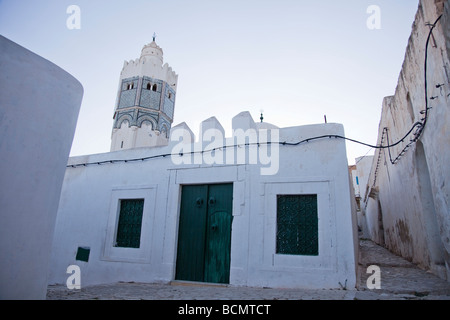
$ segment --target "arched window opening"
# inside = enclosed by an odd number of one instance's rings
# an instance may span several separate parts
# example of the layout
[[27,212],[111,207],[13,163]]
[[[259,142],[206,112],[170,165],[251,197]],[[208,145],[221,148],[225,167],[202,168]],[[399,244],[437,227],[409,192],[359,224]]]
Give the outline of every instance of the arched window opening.
[[151,90],[151,84],[149,81],[146,86],[147,91],[148,90]]
[[157,86],[155,83],[152,87],[152,91],[156,91],[155,92],[157,91]]

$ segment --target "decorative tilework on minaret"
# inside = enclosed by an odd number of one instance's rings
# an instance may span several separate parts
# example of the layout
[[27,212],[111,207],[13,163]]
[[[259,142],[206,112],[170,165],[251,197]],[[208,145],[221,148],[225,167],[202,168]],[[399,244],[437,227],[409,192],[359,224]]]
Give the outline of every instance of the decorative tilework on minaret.
[[111,151],[143,147],[168,145],[169,134],[174,115],[174,110],[178,76],[167,63],[163,64],[163,51],[156,43],[154,34],[152,42],[144,46],[138,59],[125,62],[120,77],[118,92],[114,115],[114,121],[112,133]]

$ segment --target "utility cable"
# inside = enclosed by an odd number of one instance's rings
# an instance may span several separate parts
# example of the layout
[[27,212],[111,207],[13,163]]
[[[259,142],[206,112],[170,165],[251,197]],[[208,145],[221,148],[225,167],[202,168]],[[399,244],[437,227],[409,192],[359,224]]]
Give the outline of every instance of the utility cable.
[[[81,166],[111,164],[120,162],[125,163],[132,162],[143,161],[171,156],[179,156],[201,154],[209,152],[213,152],[217,150],[231,148],[246,146],[255,146],[277,144],[285,146],[297,146],[312,141],[329,138],[341,139],[366,146],[375,149],[388,149],[389,156],[391,164],[396,164],[400,158],[407,151],[409,147],[419,139],[427,123],[429,106],[428,97],[427,70],[428,50],[429,42],[433,31],[442,16],[440,15],[431,27],[427,38],[425,52],[424,75],[425,99],[425,110],[420,111],[424,116],[421,121],[415,122],[409,131],[400,139],[393,143],[389,143],[389,135],[387,127],[383,128],[380,145],[374,145],[339,135],[323,135],[309,138],[296,142],[274,142],[270,141],[266,142],[255,142],[238,145],[227,145],[207,150],[196,151],[192,151],[185,153],[180,153],[176,154],[172,153],[168,153],[145,157],[140,158],[108,160],[68,165],[67,167],[75,168]],[[398,145],[404,142],[415,128],[414,136],[393,161],[392,158],[390,148]],[[384,134],[387,139],[387,144],[383,145]],[[374,185],[375,185],[377,169],[375,172]],[[378,170],[379,159],[377,160],[377,168]]]

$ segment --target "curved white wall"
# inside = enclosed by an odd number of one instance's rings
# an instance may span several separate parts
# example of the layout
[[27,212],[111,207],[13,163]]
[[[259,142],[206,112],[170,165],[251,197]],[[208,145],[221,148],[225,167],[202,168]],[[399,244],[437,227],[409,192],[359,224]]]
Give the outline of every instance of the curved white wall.
[[81,84],[72,76],[52,63],[0,35],[0,153],[1,157],[0,172],[0,257],[0,299],[45,299],[46,294],[50,252],[56,216],[64,174],[74,134],[83,92]]

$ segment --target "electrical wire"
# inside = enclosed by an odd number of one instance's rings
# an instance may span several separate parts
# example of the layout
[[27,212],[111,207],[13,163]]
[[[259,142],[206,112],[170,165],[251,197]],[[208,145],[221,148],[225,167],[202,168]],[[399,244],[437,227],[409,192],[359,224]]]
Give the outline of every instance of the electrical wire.
[[[436,20],[434,24],[428,24],[430,28],[426,43],[425,50],[424,73],[425,106],[425,110],[421,110],[420,114],[425,114],[421,121],[415,123],[409,131],[405,134],[403,138],[399,140],[396,144],[389,144],[389,131],[387,127],[384,127],[381,138],[381,145],[385,135],[387,139],[389,159],[394,166],[413,144],[417,142],[423,132],[428,119],[428,112],[431,107],[429,107],[428,90],[428,82],[427,80],[428,68],[427,64],[428,60],[428,51],[429,43],[433,33],[435,27],[442,17],[441,14]],[[400,153],[393,159],[392,158],[390,147],[398,144],[406,139],[411,133],[415,128],[417,128],[413,138],[409,140],[408,144],[404,147]],[[376,184],[381,156],[381,152],[379,152],[377,162],[374,173],[374,178],[373,182],[372,187],[376,187]],[[443,84],[439,84],[435,87],[441,88]]]
[[132,162],[144,161],[152,159],[162,158],[167,157],[201,154],[212,152],[222,149],[226,149],[238,147],[247,147],[254,146],[269,145],[276,144],[284,146],[297,146],[317,140],[326,139],[326,138],[333,139],[331,138],[345,140],[360,144],[373,148],[387,148],[390,146],[382,146],[384,145],[377,146],[373,145],[343,136],[339,135],[334,135],[331,134],[327,135],[323,135],[304,139],[300,141],[296,142],[274,142],[270,141],[264,142],[252,142],[241,144],[226,145],[210,149],[191,151],[184,153],[168,153],[145,157],[129,159],[124,159],[108,160],[67,165],[67,167],[73,168],[82,166],[108,164],[116,163],[121,162],[125,163]]
[[361,157],[360,157],[358,161],[356,161],[355,165],[356,165],[366,157],[373,148],[371,148]]
[[[396,164],[400,158],[409,148],[409,147],[419,139],[427,123],[429,106],[428,99],[427,69],[428,51],[429,43],[433,30],[443,15],[440,15],[431,27],[427,38],[425,52],[424,75],[425,97],[425,109],[420,113],[425,115],[421,120],[413,124],[410,130],[400,139],[393,143],[389,143],[389,133],[387,127],[383,128],[380,145],[374,145],[339,135],[322,135],[301,140],[297,142],[270,142],[272,141],[247,143],[239,145],[225,145],[221,147],[213,148],[208,150],[192,151],[185,153],[180,153],[176,154],[172,153],[168,153],[145,157],[130,159],[124,159],[108,160],[67,165],[67,167],[75,168],[83,166],[94,165],[111,164],[120,162],[123,163],[143,161],[171,156],[179,156],[201,154],[215,151],[221,149],[233,148],[245,146],[255,146],[277,144],[285,146],[296,146],[313,141],[323,139],[330,138],[340,139],[369,147],[372,149],[388,149],[389,156],[391,164]],[[411,134],[415,128],[414,136],[393,161],[392,158],[390,149],[404,142],[407,137]],[[379,166],[381,152],[380,151],[377,161],[373,186],[375,186],[376,179]],[[387,145],[383,144],[385,134],[387,139]]]
[[[422,133],[425,128],[428,118],[428,114],[430,107],[429,108],[428,87],[427,75],[428,71],[428,51],[429,43],[433,33],[435,27],[442,17],[441,14],[437,19],[434,24],[429,24],[430,28],[426,43],[425,50],[424,75],[425,104],[425,109],[419,112],[425,116],[420,121],[416,122],[408,132],[399,140],[394,144],[389,144],[389,137],[388,128],[383,128],[383,133],[386,132],[388,148],[389,157],[391,164],[396,164],[399,160],[406,152],[410,147],[410,146],[418,140],[422,134]],[[417,132],[414,132],[414,136],[409,142],[396,157],[395,159],[392,159],[390,148],[404,141],[411,133],[415,128]],[[443,85],[437,85],[440,87]],[[430,98],[434,100],[434,97]]]

